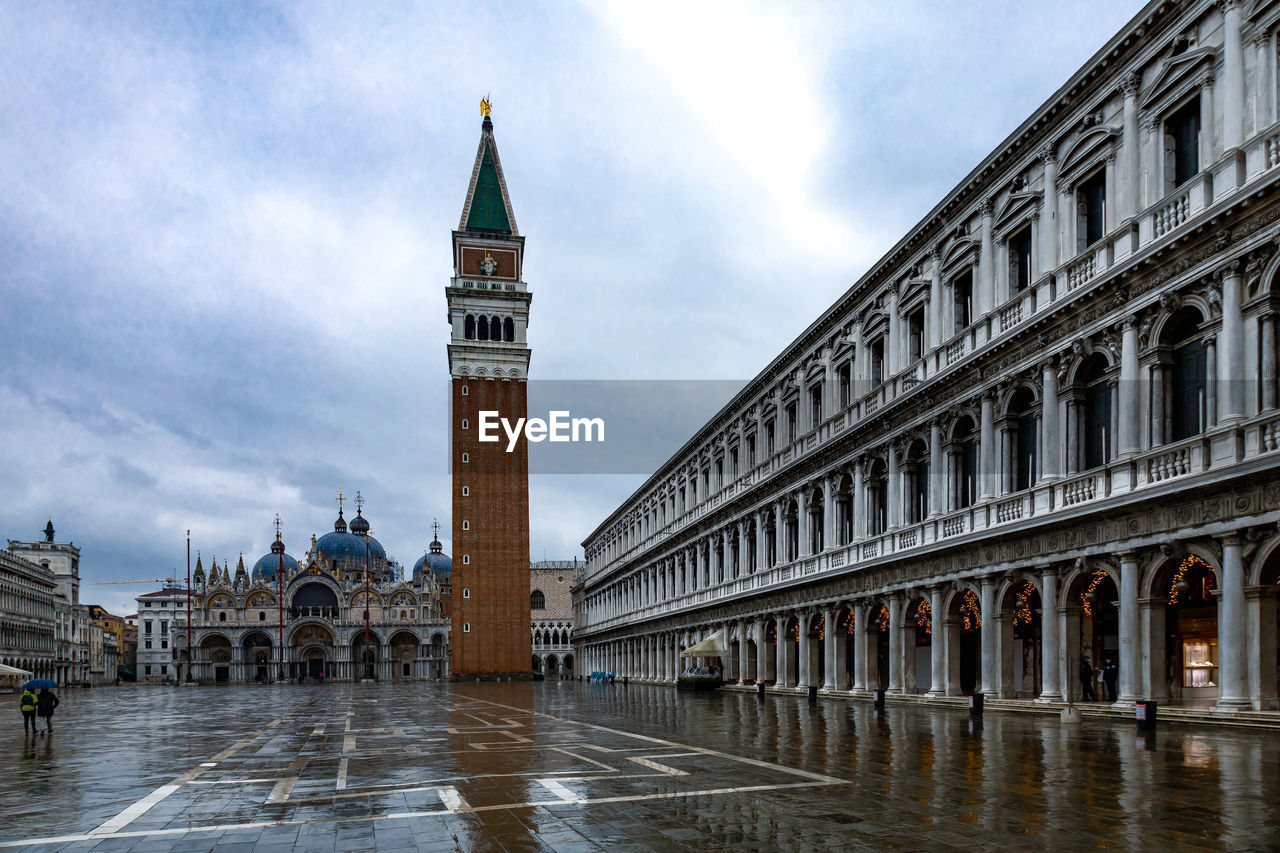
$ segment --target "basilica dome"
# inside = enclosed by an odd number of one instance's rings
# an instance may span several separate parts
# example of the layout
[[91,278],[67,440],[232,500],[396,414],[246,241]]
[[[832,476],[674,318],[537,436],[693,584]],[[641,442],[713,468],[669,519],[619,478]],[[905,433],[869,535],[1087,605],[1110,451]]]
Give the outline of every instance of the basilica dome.
[[[251,580],[256,581],[260,580],[275,581],[277,570],[281,561],[281,556],[273,553],[269,553],[260,558],[254,565],[251,572]],[[297,561],[291,556],[286,553],[282,555],[283,565],[287,574],[298,571],[300,567]]]
[[333,532],[325,534],[316,541],[314,551],[311,557],[322,569],[352,573],[361,573],[365,571],[367,554],[368,565],[375,578],[387,577],[389,569],[386,551],[377,539],[354,531],[367,531],[370,525],[360,514],[352,521],[350,531],[340,509]]
[[442,553],[442,544],[438,541],[438,534],[430,544],[430,551],[418,560],[413,567],[412,576],[412,582],[416,585],[423,583],[423,574],[424,568],[429,568],[438,584],[442,586],[451,585],[451,576],[452,568],[451,557]]

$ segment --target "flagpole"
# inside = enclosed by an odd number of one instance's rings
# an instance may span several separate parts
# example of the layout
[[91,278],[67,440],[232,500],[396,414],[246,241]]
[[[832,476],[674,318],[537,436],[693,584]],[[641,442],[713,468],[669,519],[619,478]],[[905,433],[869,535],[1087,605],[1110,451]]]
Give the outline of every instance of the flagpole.
[[190,557],[190,531],[188,528],[187,533],[187,639],[188,664],[187,681],[194,680],[192,671],[194,660],[192,648],[192,609],[191,586],[192,588]]

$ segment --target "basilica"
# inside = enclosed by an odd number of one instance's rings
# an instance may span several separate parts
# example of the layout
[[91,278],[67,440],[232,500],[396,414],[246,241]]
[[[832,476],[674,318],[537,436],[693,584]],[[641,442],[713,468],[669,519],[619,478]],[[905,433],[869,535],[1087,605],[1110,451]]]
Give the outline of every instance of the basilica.
[[436,536],[408,575],[372,534],[358,499],[356,515],[348,524],[340,507],[332,532],[313,538],[301,562],[287,553],[279,533],[269,552],[247,569],[242,557],[234,570],[213,560],[209,570],[197,556],[190,598],[190,631],[187,626],[187,589],[153,592],[139,598],[139,622],[151,626],[146,618],[158,607],[173,616],[156,622],[172,636],[139,638],[141,642],[171,641],[176,680],[192,677],[201,683],[256,682],[283,680],[414,680],[447,678],[450,674],[450,612],[452,563]]

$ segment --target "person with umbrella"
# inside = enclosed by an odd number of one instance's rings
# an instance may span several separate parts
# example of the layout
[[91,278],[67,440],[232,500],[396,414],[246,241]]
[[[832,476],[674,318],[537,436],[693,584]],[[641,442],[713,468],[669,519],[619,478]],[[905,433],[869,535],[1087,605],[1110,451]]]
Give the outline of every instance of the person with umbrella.
[[52,717],[54,710],[60,703],[58,697],[50,691],[50,688],[57,687],[56,683],[49,679],[40,678],[30,681],[23,687],[28,689],[35,688],[39,689],[39,693],[36,698],[36,706],[37,716],[44,720],[46,730],[40,734],[52,734]]
[[34,735],[37,731],[36,717],[37,703],[37,697],[35,692],[28,687],[24,687],[20,699],[20,708],[23,715],[24,723],[24,736],[28,730]]

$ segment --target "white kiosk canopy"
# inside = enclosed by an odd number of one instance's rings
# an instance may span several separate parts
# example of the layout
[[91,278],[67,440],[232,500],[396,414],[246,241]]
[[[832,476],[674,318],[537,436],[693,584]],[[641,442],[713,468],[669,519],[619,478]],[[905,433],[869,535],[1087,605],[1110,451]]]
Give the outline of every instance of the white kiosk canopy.
[[704,658],[723,657],[727,656],[727,648],[724,643],[722,631],[718,631],[680,653],[682,658]]

